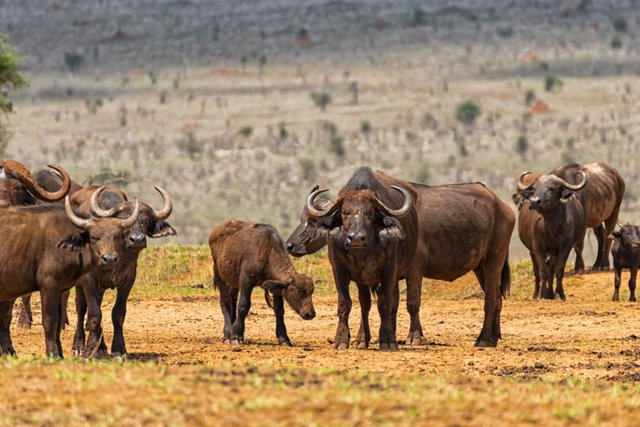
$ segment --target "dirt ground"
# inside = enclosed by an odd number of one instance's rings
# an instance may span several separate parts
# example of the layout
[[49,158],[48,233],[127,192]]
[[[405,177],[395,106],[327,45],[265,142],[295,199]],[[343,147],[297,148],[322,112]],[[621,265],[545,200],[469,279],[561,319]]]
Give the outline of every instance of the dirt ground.
[[[637,393],[640,380],[640,313],[636,303],[611,301],[613,272],[569,276],[565,282],[567,301],[530,301],[531,286],[515,272],[513,296],[504,303],[502,320],[503,338],[496,349],[477,349],[472,344],[482,325],[482,300],[470,275],[451,283],[429,281],[424,290],[421,316],[425,333],[423,346],[403,347],[396,353],[380,353],[377,349],[337,351],[330,344],[336,328],[336,295],[324,293],[315,297],[317,318],[304,322],[289,308],[285,319],[294,348],[277,347],[274,317],[257,291],[247,322],[245,346],[222,345],[222,318],[215,289],[207,289],[200,295],[150,299],[134,294],[128,308],[125,332],[130,356],[126,362],[43,362],[44,345],[39,306],[35,304],[35,326],[28,331],[12,326],[14,344],[21,357],[16,361],[0,361],[0,382],[30,392],[59,394],[60,401],[48,397],[54,412],[42,411],[42,399],[28,400],[5,389],[0,395],[7,415],[0,424],[49,421],[75,424],[93,420],[101,424],[136,424],[148,422],[163,424],[213,424],[215,419],[227,424],[350,425],[413,423],[434,425],[531,424],[613,424],[640,422]],[[88,394],[79,377],[100,383],[111,377],[101,395]],[[76,318],[71,312],[71,325],[63,333],[63,348],[69,353]],[[408,333],[408,316],[403,306],[399,313],[399,340]],[[360,318],[356,291],[350,325],[354,335]],[[111,419],[99,411],[103,406],[121,408],[121,416],[110,412]],[[158,396],[158,375],[170,384],[163,392]],[[105,335],[109,341],[112,333],[110,321],[105,322]],[[372,331],[377,331],[378,317],[374,307]],[[629,299],[624,275],[622,299]],[[147,408],[136,413],[136,404]]]

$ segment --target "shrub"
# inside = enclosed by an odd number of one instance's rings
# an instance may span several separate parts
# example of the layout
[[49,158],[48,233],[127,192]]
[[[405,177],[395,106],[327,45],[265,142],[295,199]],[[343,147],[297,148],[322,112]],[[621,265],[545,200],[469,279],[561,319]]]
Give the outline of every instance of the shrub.
[[189,157],[193,159],[204,151],[204,147],[197,139],[193,131],[188,131],[184,133],[184,138],[178,141],[178,148],[185,152]]
[[509,38],[513,36],[514,32],[512,27],[506,27],[500,28],[499,26],[496,30],[497,34],[502,38]]
[[416,7],[413,11],[411,19],[411,24],[414,26],[419,26],[426,25],[427,23],[427,14],[423,9]]
[[300,160],[300,166],[302,170],[304,179],[307,181],[311,181],[316,178],[315,177],[315,164],[313,160],[311,159],[305,158]]
[[476,119],[481,113],[480,107],[475,101],[471,100],[467,100],[459,104],[456,108],[455,114],[458,121],[466,125],[470,125],[474,124]]
[[427,162],[423,162],[419,167],[416,175],[416,179],[418,183],[428,184],[428,182],[431,176],[431,167],[429,163]]
[[620,49],[622,46],[622,40],[618,35],[614,35],[611,41],[610,45],[612,49]]
[[528,89],[525,94],[525,105],[528,107],[532,105],[532,104],[536,99],[536,95],[534,90],[530,89]]
[[524,157],[528,149],[528,140],[526,136],[524,135],[520,135],[522,136],[519,136],[516,142],[516,151],[523,157]]
[[620,17],[617,17],[613,22],[613,26],[615,31],[622,33],[627,31],[628,27],[627,22],[624,18]]
[[249,137],[252,134],[253,130],[252,126],[246,125],[239,129],[239,134],[245,137]]
[[281,140],[282,140],[286,139],[289,136],[289,132],[284,122],[282,122],[278,124],[279,132],[279,136]]
[[372,130],[372,126],[369,120],[362,120],[360,124],[360,131],[364,134],[369,134]]
[[68,52],[64,54],[64,62],[71,72],[77,71],[84,63],[84,57],[80,54],[76,52]]
[[328,93],[324,92],[313,92],[312,94],[311,92],[311,97],[315,105],[321,109],[323,111],[325,110],[327,105],[331,102],[331,97]]
[[341,135],[333,134],[330,139],[330,151],[340,158],[342,158],[346,155],[344,144],[344,139]]
[[553,75],[547,75],[545,78],[545,91],[550,92],[562,86],[564,84],[563,83],[560,79]]

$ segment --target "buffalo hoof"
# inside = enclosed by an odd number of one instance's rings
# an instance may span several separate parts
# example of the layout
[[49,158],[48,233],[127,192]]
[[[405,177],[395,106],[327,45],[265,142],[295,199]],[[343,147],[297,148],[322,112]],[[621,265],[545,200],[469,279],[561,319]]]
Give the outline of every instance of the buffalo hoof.
[[340,342],[335,344],[335,349],[338,350],[346,350],[349,348],[349,344],[344,342]]
[[390,343],[386,342],[381,342],[380,345],[380,351],[388,351],[392,352],[395,351],[399,351],[399,349],[397,343],[393,342]]
[[481,348],[495,348],[497,345],[497,339],[494,343],[493,339],[492,341],[482,340],[478,340],[477,342],[476,340],[475,346]]
[[556,293],[554,297],[554,299],[559,300],[565,301],[566,300],[566,296],[565,298],[564,294]]
[[406,341],[406,345],[411,346],[418,346],[422,344],[422,333],[419,331],[413,331],[409,333],[409,334]]
[[280,346],[291,347],[292,347],[292,344],[290,340],[288,339],[284,340],[280,340],[279,343]]
[[[612,297],[612,301],[617,302],[619,302],[620,301],[619,296],[619,295],[614,294]],[[631,302],[631,299],[630,300]]]
[[128,357],[128,353],[113,352],[111,356],[113,360],[118,361],[126,361]]
[[636,297],[634,296],[630,296],[629,301],[632,302],[636,302]]
[[369,346],[367,341],[363,339],[364,340],[358,340],[354,341],[354,344],[356,348],[361,350],[366,349],[368,349]]
[[240,345],[244,344],[244,340],[241,338],[237,339],[231,339],[230,344],[233,345]]
[[17,357],[17,354],[14,348],[12,347],[10,347],[6,349],[2,348],[0,348],[0,357]]
[[75,347],[72,351],[72,357],[77,358],[82,358],[83,356],[83,351],[80,349],[75,349]]

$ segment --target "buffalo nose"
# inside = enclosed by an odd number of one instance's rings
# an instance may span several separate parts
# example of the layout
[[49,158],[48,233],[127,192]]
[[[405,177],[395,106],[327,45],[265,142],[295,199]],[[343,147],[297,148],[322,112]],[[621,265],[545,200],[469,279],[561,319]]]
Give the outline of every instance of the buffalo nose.
[[116,262],[118,258],[118,255],[114,253],[106,253],[101,255],[100,262],[102,264],[108,264]]
[[130,234],[129,237],[129,241],[134,244],[143,242],[145,239],[145,235],[140,233],[136,233],[138,234]]
[[352,232],[348,234],[347,244],[361,244],[364,242],[365,234],[361,232]]
[[291,243],[287,242],[286,245],[287,252],[288,251],[292,251],[294,247],[295,246]]
[[529,200],[532,205],[536,205],[540,204],[540,198],[536,196],[534,196],[529,199]]
[[312,320],[316,315],[315,311],[312,310],[312,311],[306,313],[303,317],[304,320]]

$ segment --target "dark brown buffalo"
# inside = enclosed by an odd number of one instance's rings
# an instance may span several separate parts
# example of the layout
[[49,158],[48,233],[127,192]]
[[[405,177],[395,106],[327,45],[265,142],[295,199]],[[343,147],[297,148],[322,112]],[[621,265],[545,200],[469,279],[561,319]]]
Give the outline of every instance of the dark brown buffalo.
[[[611,242],[607,237],[615,229],[625,189],[625,182],[617,170],[603,162],[595,162],[581,165],[575,163],[562,165],[548,173],[558,177],[571,184],[575,184],[580,172],[585,172],[587,179],[587,185],[575,193],[584,209],[586,217],[586,227],[593,229],[598,242],[597,256],[592,268],[594,270],[608,270],[610,266],[609,259],[609,254]],[[519,189],[513,198],[516,205],[520,208],[526,196],[529,181],[533,182],[538,175],[531,174],[526,176],[522,186],[525,190]],[[576,253],[575,272],[584,272],[584,262],[581,254]]]
[[[478,183],[446,185],[433,187],[410,183],[417,196],[416,210],[419,223],[418,242],[414,259],[409,270],[412,274],[402,277],[407,280],[407,308],[411,317],[411,324],[407,343],[411,345],[420,344],[423,333],[419,317],[422,277],[452,281],[470,271],[474,271],[485,294],[485,318],[482,330],[476,342],[477,346],[495,346],[500,335],[500,315],[502,304],[501,297],[508,293],[510,282],[508,259],[508,245],[515,221],[513,213],[507,205],[483,185]],[[327,243],[327,227],[338,220],[327,216],[320,218],[310,215],[308,206],[303,209],[300,224],[287,240],[288,250],[294,257],[314,253]],[[362,290],[360,296],[363,321],[368,322],[370,297]],[[366,325],[362,324],[356,342],[359,348],[367,348],[369,336],[364,334]],[[376,180],[384,182],[398,181],[377,170],[373,175]],[[313,197],[313,208],[318,209],[327,202]]]
[[0,215],[0,233],[3,237],[0,244],[0,353],[5,354],[15,354],[10,335],[11,312],[15,299],[22,295],[40,290],[47,356],[62,357],[62,349],[60,341],[61,319],[61,292],[70,289],[79,278],[98,267],[107,268],[118,261],[119,254],[117,249],[137,219],[139,212],[137,199],[132,214],[127,219],[103,218],[81,218],[73,211],[67,196],[64,206],[45,206],[2,208]]
[[[571,184],[554,174],[541,175],[526,183],[527,173],[522,174],[516,183],[524,198],[524,204],[520,210],[518,228],[520,239],[530,252],[535,278],[534,298],[565,298],[562,282],[567,259],[572,248],[576,248],[577,257],[581,258],[581,252],[586,230],[586,214],[581,202],[575,194],[587,185],[588,179],[585,172],[577,171],[576,173],[581,176],[579,184]],[[557,282],[555,294],[553,288],[554,274]]]
[[[54,195],[67,188],[70,196],[71,205],[74,210],[87,217],[91,214],[89,206],[89,202],[92,194],[100,187],[96,186],[90,186],[84,187],[68,177],[54,172],[50,170],[44,169],[37,172],[35,176],[35,183],[29,184],[36,188],[39,193],[43,192]],[[108,186],[101,192],[98,203],[101,207],[107,205],[111,206],[127,200],[125,193],[118,189]],[[30,301],[31,295],[26,295],[21,298],[22,304],[18,321],[18,327],[27,329],[31,327],[33,319]],[[66,309],[70,292],[64,292],[62,296],[63,312],[63,327],[69,323]],[[33,202],[38,204],[47,203],[57,203],[53,197],[49,197],[48,199],[40,202],[36,200]],[[29,179],[21,179],[20,182],[33,182],[33,178],[29,174]],[[14,165],[11,170],[15,169]]]
[[636,298],[635,294],[637,273],[640,262],[640,227],[628,224],[626,224],[612,233],[614,240],[612,248],[613,262],[615,272],[613,301],[619,301],[619,291],[621,283],[621,275],[623,267],[629,269],[630,275],[628,286],[630,292],[629,301],[635,302]]
[[[312,279],[305,275],[297,273],[286,252],[283,240],[274,228],[269,225],[235,220],[229,220],[219,225],[212,230],[209,241],[213,262],[214,286],[220,290],[220,303],[224,319],[224,343],[239,344],[244,343],[245,320],[250,310],[252,289],[258,286],[264,288],[266,301],[274,310],[276,318],[276,336],[281,345],[291,345],[284,322],[284,299],[304,320],[311,320],[316,316],[312,301],[314,287]],[[273,294],[273,304],[270,300],[269,293]]]
[[[112,310],[112,320],[114,331],[110,354],[117,359],[127,355],[123,330],[128,297],[135,281],[139,254],[147,245],[147,237],[158,238],[177,234],[166,220],[172,212],[172,197],[160,187],[155,187],[162,197],[164,204],[158,212],[145,203],[139,203],[139,215],[119,249],[121,255],[116,263],[107,270],[97,268],[90,274],[82,277],[76,284],[76,303],[77,321],[72,350],[74,356],[95,357],[102,358],[108,355],[101,324],[102,316],[101,304],[106,289],[116,289],[116,300]],[[121,199],[116,205],[112,204],[117,200],[111,196],[99,203],[102,192],[100,188],[91,194],[89,205],[93,214],[103,217],[113,217],[120,218],[129,216],[133,208],[131,203]],[[86,328],[89,334],[85,343],[85,315],[87,315]],[[82,205],[78,211],[82,212]]]

